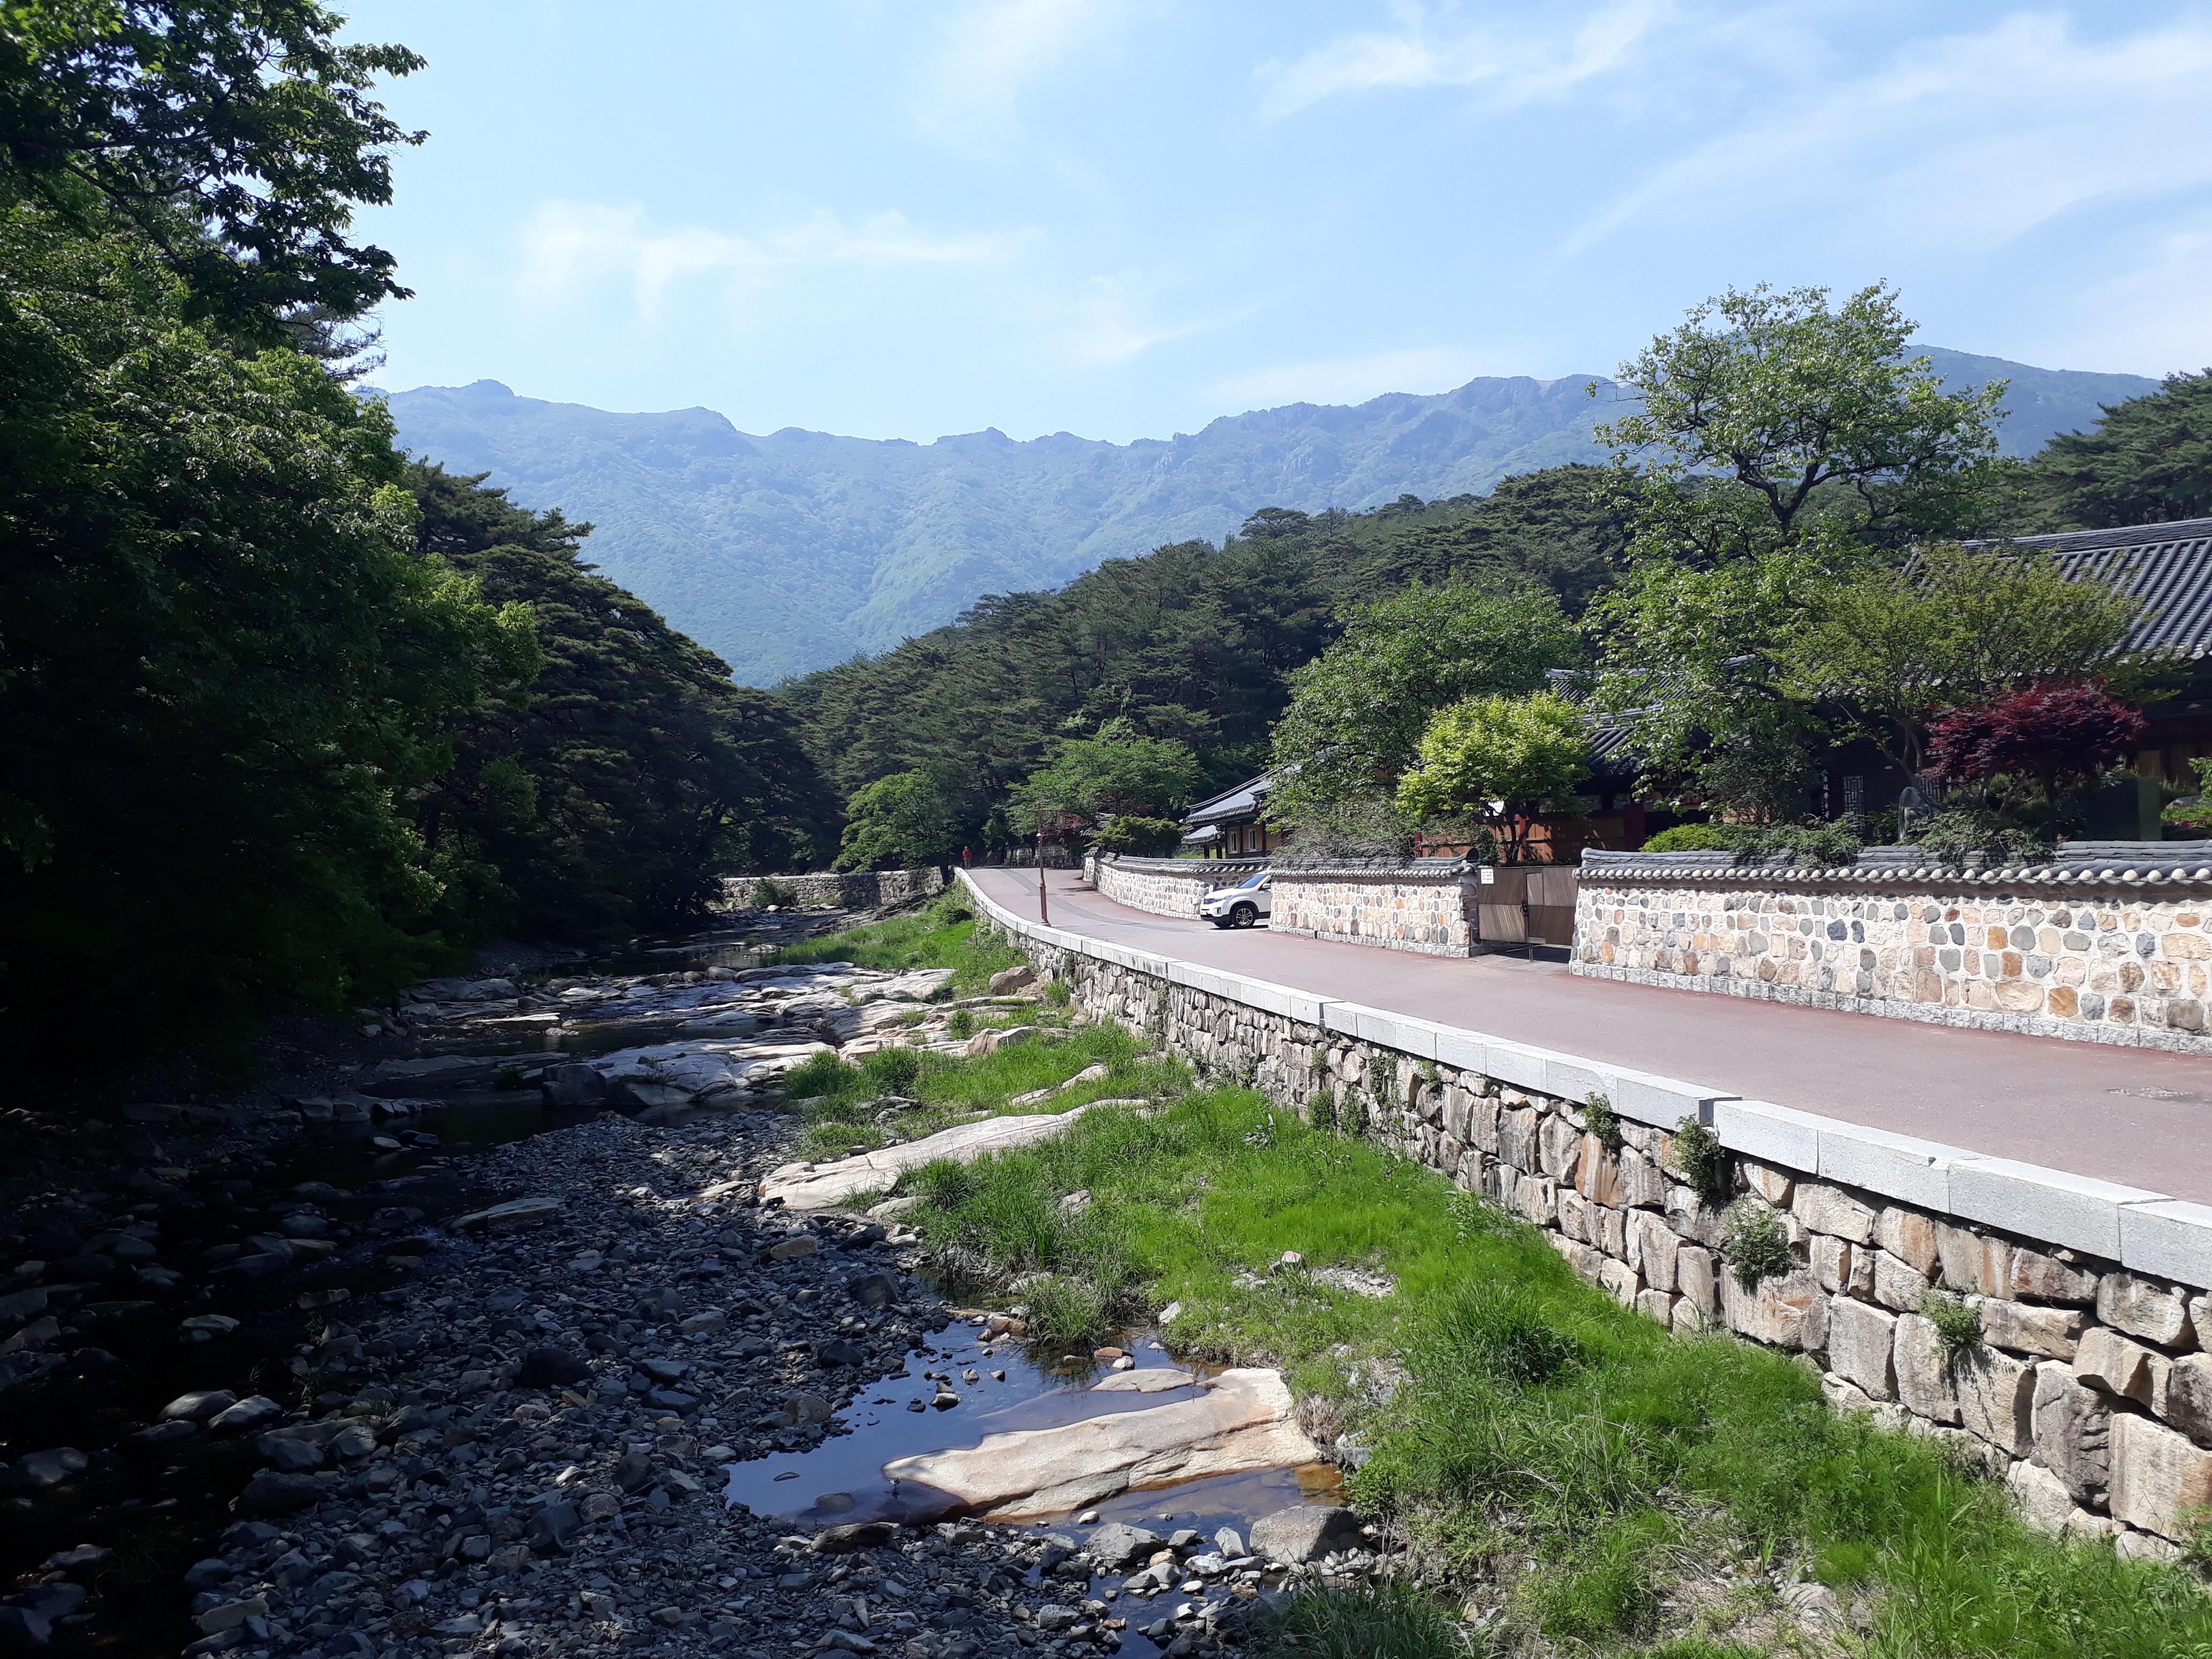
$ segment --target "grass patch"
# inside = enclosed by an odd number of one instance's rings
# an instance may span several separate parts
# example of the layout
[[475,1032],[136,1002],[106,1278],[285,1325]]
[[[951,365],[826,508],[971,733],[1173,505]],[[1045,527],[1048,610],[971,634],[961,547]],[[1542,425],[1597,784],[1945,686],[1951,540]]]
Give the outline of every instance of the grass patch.
[[1488,1649],[1463,1642],[1431,1595],[1400,1579],[1338,1589],[1303,1588],[1264,1620],[1259,1632],[1260,1650],[1270,1659],[1472,1659]]
[[[817,1159],[846,1156],[854,1146],[872,1149],[893,1139],[915,1140],[957,1124],[1008,1112],[1060,1111],[1101,1098],[1151,1097],[1182,1088],[1181,1067],[1143,1054],[1134,1039],[1118,1027],[1097,1026],[1052,1033],[974,1059],[900,1048],[878,1050],[854,1065],[829,1054],[817,1054],[787,1075],[786,1103],[810,1120],[800,1155]],[[1042,1088],[1056,1087],[1098,1063],[1108,1066],[1107,1076],[1069,1087],[1043,1104],[1012,1105],[1013,1097]],[[878,1101],[889,1095],[920,1100],[920,1109],[896,1112],[880,1124]]]
[[785,947],[776,956],[780,965],[848,961],[857,966],[896,971],[934,968],[955,969],[949,994],[960,997],[981,993],[994,973],[1027,962],[1020,951],[987,935],[979,936],[973,911],[963,895],[947,892],[916,912]]
[[[1284,1364],[1301,1395],[1333,1395],[1374,1448],[1352,1482],[1355,1499],[1416,1540],[1425,1571],[1504,1587],[1506,1607],[1480,1640],[1446,1623],[1455,1652],[1704,1655],[1838,1649],[1800,1633],[1766,1575],[1778,1568],[1812,1575],[1861,1609],[1866,1628],[1849,1641],[1871,1659],[1999,1654],[2032,1659],[2199,1659],[2212,1653],[2212,1603],[2184,1569],[2118,1560],[2104,1545],[2046,1540],[2024,1527],[1999,1486],[1954,1462],[1942,1445],[1831,1413],[1811,1372],[1790,1358],[1717,1334],[1679,1340],[1579,1279],[1537,1232],[1413,1164],[1230,1088],[1193,1091],[1154,1114],[1111,1108],[1085,1117],[1059,1139],[965,1166],[933,1165],[908,1183],[927,1200],[916,1216],[942,1260],[997,1277],[1044,1273],[1025,1291],[1047,1340],[1073,1343],[1110,1318],[1180,1299],[1173,1339],[1187,1353]],[[1310,1601],[1267,1637],[1275,1655],[1429,1653],[1434,1603],[1409,1590]],[[1340,1264],[1393,1273],[1400,1293],[1374,1299],[1334,1289],[1310,1270]],[[1284,1249],[1304,1253],[1308,1271],[1266,1273]],[[1712,1590],[1715,1565],[1730,1563],[1733,1589]],[[1395,1368],[1386,1405],[1376,1364]]]

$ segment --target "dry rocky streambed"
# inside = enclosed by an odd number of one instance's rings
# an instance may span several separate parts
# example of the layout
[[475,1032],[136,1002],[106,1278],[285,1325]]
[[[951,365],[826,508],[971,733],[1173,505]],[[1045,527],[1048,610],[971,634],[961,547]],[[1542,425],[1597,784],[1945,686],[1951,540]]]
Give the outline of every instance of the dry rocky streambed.
[[[1011,1315],[949,1305],[922,1276],[918,1238],[880,1199],[915,1146],[817,1167],[793,1158],[800,1120],[775,1110],[785,1072],[824,1049],[989,1048],[1006,1034],[950,1036],[941,974],[733,966],[708,943],[664,957],[660,971],[434,982],[375,1024],[363,1063],[239,1105],[127,1109],[116,1128],[9,1114],[18,1180],[0,1247],[0,1545],[11,1580],[0,1610],[0,1650],[307,1656],[604,1653],[1194,1654],[1241,1640],[1255,1608],[1301,1574],[1362,1572],[1375,1559],[1272,1371],[1186,1368],[1141,1329],[1084,1356],[1033,1352]],[[1045,1101],[937,1136],[967,1156],[1050,1129]]]

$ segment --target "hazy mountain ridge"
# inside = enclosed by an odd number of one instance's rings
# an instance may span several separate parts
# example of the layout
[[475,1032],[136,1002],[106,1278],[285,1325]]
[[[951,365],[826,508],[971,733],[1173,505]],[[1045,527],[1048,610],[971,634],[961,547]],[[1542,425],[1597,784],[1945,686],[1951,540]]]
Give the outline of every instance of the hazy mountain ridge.
[[[1486,491],[1504,476],[1595,455],[1589,431],[1620,392],[1605,376],[1483,377],[1442,395],[1387,394],[1355,406],[1301,404],[1218,418],[1196,434],[1118,445],[1061,433],[1020,442],[994,428],[917,443],[848,438],[794,428],[752,436],[708,409],[625,415],[519,397],[497,381],[400,392],[389,399],[404,446],[459,474],[489,471],[518,503],[595,522],[589,555],[614,578],[730,661],[738,680],[763,684],[888,646],[949,620],[982,594],[1057,585],[1100,562],[1182,539],[1219,539],[1259,507],[1369,508],[1409,492],[1429,498]],[[2142,377],[2045,370],[1940,349],[1928,354],[1954,385],[2010,377],[2007,449],[2030,453],[2053,432],[2094,423],[2099,404],[2156,389]]]

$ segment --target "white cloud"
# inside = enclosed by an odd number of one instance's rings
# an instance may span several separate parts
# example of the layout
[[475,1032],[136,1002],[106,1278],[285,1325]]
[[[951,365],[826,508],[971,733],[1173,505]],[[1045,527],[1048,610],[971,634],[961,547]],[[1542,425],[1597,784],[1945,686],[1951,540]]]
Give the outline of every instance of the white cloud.
[[1299,111],[1336,94],[1450,86],[1481,88],[1496,106],[1511,106],[1557,96],[1617,65],[1673,9],[1665,0],[1609,0],[1570,31],[1517,32],[1483,27],[1455,33],[1434,27],[1428,8],[1414,0],[1403,0],[1393,7],[1399,26],[1393,31],[1340,34],[1290,64],[1269,61],[1255,72],[1268,85],[1262,112],[1277,117]]
[[2201,142],[2203,88],[2212,69],[2212,26],[2197,17],[2102,41],[2076,38],[2063,15],[2018,13],[1979,33],[1926,38],[1903,46],[1875,71],[1814,88],[1792,86],[1773,107],[1670,161],[1591,214],[1562,243],[1562,256],[1580,254],[1638,222],[1688,213],[1708,223],[1734,216],[1759,222],[1784,237],[1803,228],[1797,212],[1869,229],[1870,250],[2002,246],[2073,210],[2104,201],[2149,198],[2212,182],[2212,149]]
[[1162,319],[1160,300],[1179,284],[1171,277],[1133,274],[1116,276],[1093,276],[1084,286],[1077,307],[1078,319],[1069,337],[1074,358],[1080,362],[1106,366],[1124,362],[1158,344],[1206,332],[1249,316],[1260,308],[1256,305],[1177,320]]
[[926,61],[910,107],[916,122],[933,137],[958,147],[983,146],[1012,137],[1018,130],[1018,100],[1029,82],[1054,68],[1113,19],[1101,0],[989,0],[969,5],[953,18],[938,50]]
[[1206,395],[1225,410],[1271,407],[1290,403],[1357,404],[1389,392],[1433,393],[1455,388],[1482,372],[1481,360],[1474,349],[1455,345],[1407,348],[1316,362],[1278,365],[1224,377],[1207,386]]
[[670,288],[690,277],[719,275],[732,283],[764,279],[780,272],[821,266],[982,264],[1002,256],[1011,241],[1001,237],[940,238],[919,231],[896,212],[881,214],[852,227],[828,210],[763,235],[738,235],[701,226],[653,227],[641,205],[550,201],[542,204],[524,230],[521,290],[529,298],[543,301],[611,281],[631,286],[640,314],[653,319]]

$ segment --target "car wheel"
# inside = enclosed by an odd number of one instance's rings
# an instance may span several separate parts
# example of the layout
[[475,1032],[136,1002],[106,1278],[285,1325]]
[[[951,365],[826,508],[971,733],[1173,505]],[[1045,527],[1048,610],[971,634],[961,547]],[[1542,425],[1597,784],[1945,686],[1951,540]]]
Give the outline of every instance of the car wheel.
[[1258,912],[1255,906],[1249,902],[1241,902],[1234,907],[1231,914],[1231,925],[1241,928],[1250,927],[1255,925],[1258,919]]

